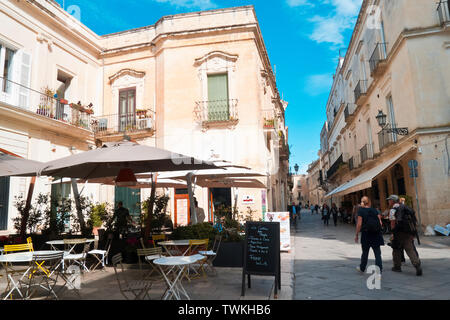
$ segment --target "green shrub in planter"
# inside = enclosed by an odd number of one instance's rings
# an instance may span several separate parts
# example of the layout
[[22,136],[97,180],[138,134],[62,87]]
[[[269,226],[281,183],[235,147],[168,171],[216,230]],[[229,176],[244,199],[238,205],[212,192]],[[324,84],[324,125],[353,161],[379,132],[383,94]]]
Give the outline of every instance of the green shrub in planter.
[[203,223],[194,225],[186,226],[181,226],[173,230],[171,238],[174,240],[193,239],[209,239],[210,241],[214,241],[214,236],[218,233],[216,229],[209,223]]

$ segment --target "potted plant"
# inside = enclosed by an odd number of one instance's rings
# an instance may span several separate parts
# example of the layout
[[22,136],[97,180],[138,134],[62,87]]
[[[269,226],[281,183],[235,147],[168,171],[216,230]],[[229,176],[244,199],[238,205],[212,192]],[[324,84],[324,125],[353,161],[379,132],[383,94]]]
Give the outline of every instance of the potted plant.
[[268,119],[264,118],[264,128],[274,128],[274,119]]
[[93,206],[91,210],[88,223],[92,226],[94,235],[98,237],[98,231],[102,226],[108,215],[107,204],[108,203],[101,203],[103,204],[98,204]]
[[136,114],[140,120],[141,119],[147,118],[147,111],[149,110],[145,109],[138,109],[136,110]]
[[89,114],[93,114],[94,113],[93,109],[93,105],[91,102],[85,109],[84,107],[85,112]]

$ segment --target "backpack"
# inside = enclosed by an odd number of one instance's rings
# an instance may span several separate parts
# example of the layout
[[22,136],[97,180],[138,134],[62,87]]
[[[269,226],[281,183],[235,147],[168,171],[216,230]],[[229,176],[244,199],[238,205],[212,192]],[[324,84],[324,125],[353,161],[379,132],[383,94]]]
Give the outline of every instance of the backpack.
[[362,229],[367,232],[373,234],[377,234],[381,232],[381,225],[379,220],[378,215],[374,210],[370,210],[367,215],[365,220],[363,223],[363,227]]
[[417,230],[417,221],[415,213],[415,211],[411,208],[405,205],[402,205],[397,208],[396,215],[397,224],[396,227],[396,231],[400,231],[406,233],[412,234],[416,234]]

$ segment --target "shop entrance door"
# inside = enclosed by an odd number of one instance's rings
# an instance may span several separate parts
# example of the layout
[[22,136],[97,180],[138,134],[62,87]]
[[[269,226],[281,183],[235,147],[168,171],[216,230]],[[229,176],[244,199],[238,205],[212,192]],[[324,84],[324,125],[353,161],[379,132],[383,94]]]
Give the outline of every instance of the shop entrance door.
[[0,230],[7,230],[8,226],[7,227],[8,217],[9,194],[10,181],[10,177],[0,177]]

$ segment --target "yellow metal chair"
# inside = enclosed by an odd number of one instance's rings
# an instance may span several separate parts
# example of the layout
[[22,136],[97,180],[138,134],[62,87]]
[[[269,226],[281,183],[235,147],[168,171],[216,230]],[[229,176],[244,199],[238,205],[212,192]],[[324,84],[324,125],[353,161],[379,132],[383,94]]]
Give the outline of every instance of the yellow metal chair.
[[[10,290],[9,291],[5,298],[6,299],[10,296],[12,300],[12,293],[16,290],[23,299],[22,293],[19,288],[19,283],[14,280],[13,276],[17,274],[22,274],[19,281],[23,279],[27,275],[29,270],[31,270],[32,264],[30,263],[26,269],[22,268],[16,269],[12,267],[8,267],[8,263],[5,263],[5,267],[7,274],[7,279],[8,281],[6,291]],[[26,244],[4,245],[4,254],[6,255],[10,253],[21,252],[26,251],[33,252],[33,245],[28,240]]]
[[158,247],[157,246],[157,243],[155,242],[160,241],[164,241],[166,240],[166,236],[165,234],[161,234],[159,235],[152,235],[152,239],[154,248]]
[[[199,254],[199,251],[206,251],[208,248],[209,239],[203,239],[201,240],[189,240],[189,247],[187,251],[186,256],[198,255],[199,259],[195,264],[191,265],[191,267],[187,269],[187,271],[184,275],[188,280],[207,276],[203,266],[207,263],[207,257],[203,256],[204,255]],[[191,276],[190,274],[191,269],[195,273]]]

